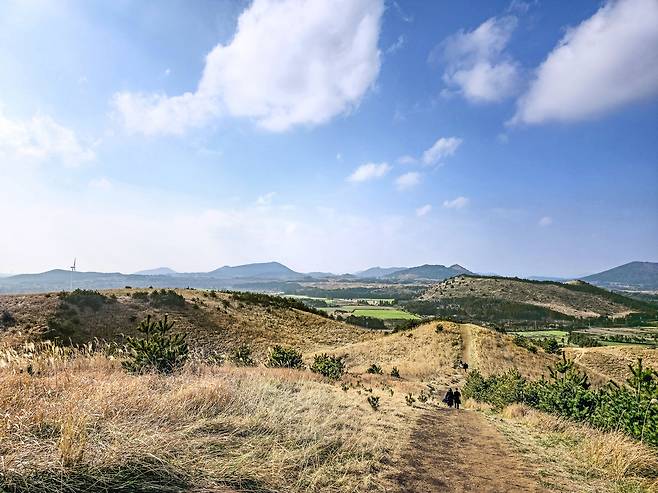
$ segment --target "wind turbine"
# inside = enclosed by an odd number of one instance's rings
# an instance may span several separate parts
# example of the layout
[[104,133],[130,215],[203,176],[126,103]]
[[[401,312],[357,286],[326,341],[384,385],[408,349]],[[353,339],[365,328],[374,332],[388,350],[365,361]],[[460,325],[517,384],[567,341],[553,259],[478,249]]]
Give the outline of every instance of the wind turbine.
[[77,258],[74,258],[74,260],[73,264],[70,268],[71,272],[70,277],[70,291],[73,291],[72,286],[73,278],[73,274],[76,270],[76,264]]

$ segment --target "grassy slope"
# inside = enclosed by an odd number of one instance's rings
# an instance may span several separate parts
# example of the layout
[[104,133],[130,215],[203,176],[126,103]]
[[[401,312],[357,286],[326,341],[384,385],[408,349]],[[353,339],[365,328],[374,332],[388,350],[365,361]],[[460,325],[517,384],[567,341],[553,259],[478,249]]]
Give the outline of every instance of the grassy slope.
[[477,297],[489,299],[497,299],[543,307],[571,316],[579,316],[618,315],[650,308],[647,304],[586,284],[565,284],[548,281],[533,281],[510,278],[462,276],[447,280],[430,287],[419,299],[427,301],[445,299]]

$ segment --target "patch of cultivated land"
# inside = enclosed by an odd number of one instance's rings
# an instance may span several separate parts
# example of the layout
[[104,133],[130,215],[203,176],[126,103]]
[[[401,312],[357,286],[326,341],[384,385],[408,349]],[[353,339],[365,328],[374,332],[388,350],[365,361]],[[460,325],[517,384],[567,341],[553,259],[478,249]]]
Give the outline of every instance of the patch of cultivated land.
[[[462,387],[467,373],[456,365],[461,359],[487,376],[516,367],[526,377],[539,378],[558,357],[516,346],[511,335],[502,334],[471,324],[432,322],[396,334],[369,331],[294,309],[257,305],[233,299],[229,294],[206,295],[196,290],[180,290],[186,305],[178,310],[152,307],[134,298],[127,289],[103,293],[117,296],[97,309],[77,310],[79,338],[87,342],[98,336],[121,342],[120,334],[148,313],[159,317],[168,311],[196,351],[183,369],[173,375],[129,375],[120,367],[121,356],[92,349],[58,349],[49,344],[33,342],[61,302],[54,296],[0,297],[0,310],[10,310],[17,323],[0,331],[0,491],[328,492],[557,491],[605,492],[651,490],[650,468],[658,462],[654,451],[620,435],[592,431],[534,411],[448,410],[440,403],[446,388]],[[269,368],[264,364],[268,346],[281,343],[300,349],[307,368],[300,370]],[[335,383],[308,370],[316,354],[325,353],[344,356],[348,373]],[[254,346],[258,367],[213,364],[206,354],[226,353],[244,342]],[[612,373],[604,348],[592,348],[577,356],[582,369]],[[656,359],[636,348],[615,348],[616,372],[629,359],[641,354],[658,368]],[[381,375],[366,372],[374,363],[383,370]],[[375,410],[367,399],[378,398]],[[395,366],[400,377],[389,375]]]
[[510,278],[459,276],[439,283],[431,287],[420,296],[419,300],[428,301],[445,299],[472,298],[496,299],[539,306],[571,316],[584,317],[594,317],[603,315],[619,317],[632,313],[634,309],[625,304],[615,300],[612,294],[584,284],[564,285],[558,283],[530,281]]

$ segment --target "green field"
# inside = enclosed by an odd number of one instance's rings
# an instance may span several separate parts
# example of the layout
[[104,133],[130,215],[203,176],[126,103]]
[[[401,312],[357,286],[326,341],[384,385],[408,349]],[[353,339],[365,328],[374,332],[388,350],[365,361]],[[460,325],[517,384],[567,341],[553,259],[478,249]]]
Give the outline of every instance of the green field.
[[568,332],[560,330],[539,330],[537,331],[520,331],[510,333],[516,335],[520,335],[529,338],[544,338],[548,337],[561,338],[568,336]]
[[401,310],[396,309],[364,308],[360,307],[355,309],[354,309],[352,313],[357,316],[366,316],[385,320],[402,319],[420,319],[420,317],[414,314]]

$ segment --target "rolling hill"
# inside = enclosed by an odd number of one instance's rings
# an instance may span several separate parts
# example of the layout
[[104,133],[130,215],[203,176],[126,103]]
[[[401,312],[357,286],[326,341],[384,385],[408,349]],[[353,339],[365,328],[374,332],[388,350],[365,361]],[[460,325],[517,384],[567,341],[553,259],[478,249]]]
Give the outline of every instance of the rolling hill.
[[443,265],[434,265],[426,264],[419,266],[413,267],[393,272],[389,274],[382,276],[387,279],[404,281],[419,280],[442,280],[457,276],[464,274],[472,274],[470,271],[457,264],[447,267]]
[[581,279],[591,284],[609,289],[620,290],[658,291],[658,262],[645,262],[635,261],[599,273],[584,277]]
[[171,268],[165,267],[160,267],[158,268],[143,270],[133,273],[136,275],[174,275],[178,273]]
[[372,267],[363,271],[360,271],[354,274],[360,278],[379,278],[384,277],[403,270],[408,269],[405,267],[378,267]]
[[549,281],[533,281],[516,278],[473,276],[458,276],[432,286],[418,298],[422,301],[464,305],[479,307],[486,303],[506,304],[517,308],[525,306],[537,307],[543,310],[546,316],[588,317],[610,316],[615,317],[624,316],[630,313],[656,309],[649,305],[580,281],[561,283]]

